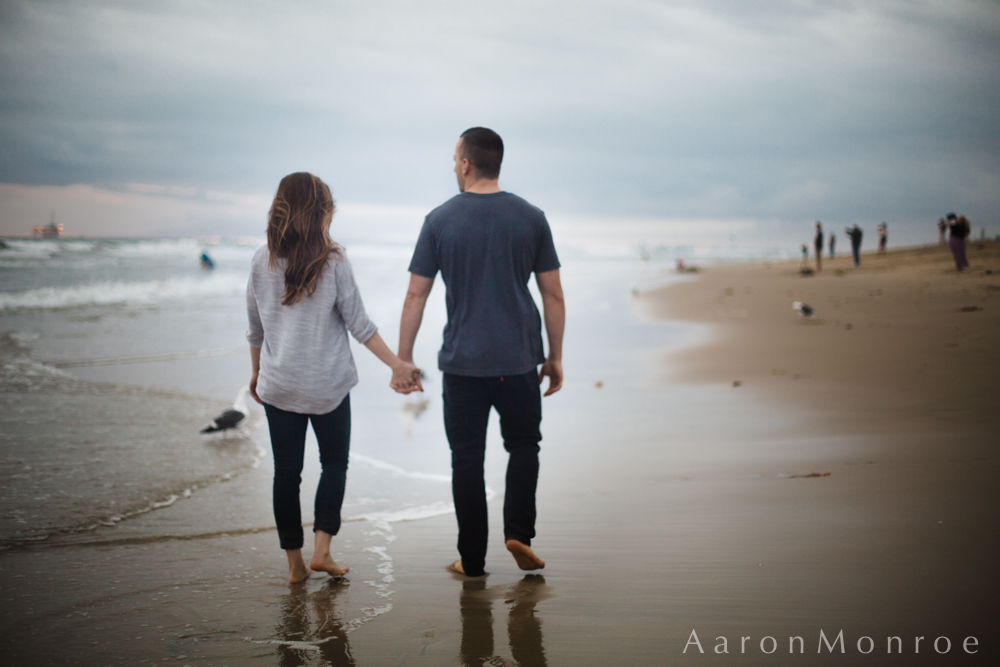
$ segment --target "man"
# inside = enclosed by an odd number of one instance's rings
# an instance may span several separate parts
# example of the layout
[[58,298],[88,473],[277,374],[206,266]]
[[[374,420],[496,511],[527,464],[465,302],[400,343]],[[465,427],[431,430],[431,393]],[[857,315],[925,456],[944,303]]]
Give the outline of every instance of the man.
[[[461,134],[454,152],[454,170],[461,193],[427,215],[410,266],[411,277],[401,317],[399,357],[411,362],[413,347],[435,276],[439,270],[445,283],[448,319],[439,356],[439,367],[443,372],[444,420],[452,456],[452,488],[459,529],[458,549],[460,556],[448,569],[469,576],[484,576],[488,534],[483,462],[490,408],[498,411],[505,447],[509,454],[503,515],[506,547],[522,570],[537,570],[546,565],[529,547],[535,534],[535,506],[541,414],[541,385],[546,375],[550,378],[545,397],[560,390],[563,377],[561,359],[565,312],[558,260],[544,213],[513,194],[502,191],[497,183],[504,150],[501,138],[492,130],[476,127]],[[541,318],[526,286],[533,272],[542,297],[549,353],[544,356],[541,335]]]

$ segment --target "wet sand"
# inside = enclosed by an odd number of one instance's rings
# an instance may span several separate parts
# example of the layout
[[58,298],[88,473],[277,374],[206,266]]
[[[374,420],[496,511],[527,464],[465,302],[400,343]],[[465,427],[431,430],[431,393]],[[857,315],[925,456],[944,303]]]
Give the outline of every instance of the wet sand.
[[[469,580],[444,570],[455,557],[453,515],[382,526],[370,521],[347,522],[335,544],[337,560],[353,568],[344,581],[316,575],[301,586],[289,586],[270,517],[269,462],[161,510],[62,543],[30,545],[0,554],[1,648],[7,664],[369,665],[848,664],[992,664],[997,640],[997,403],[988,396],[997,367],[995,286],[996,245],[970,251],[971,275],[956,276],[939,249],[901,251],[849,271],[841,260],[829,262],[820,277],[799,277],[793,263],[712,268],[687,281],[641,296],[629,307],[667,320],[632,326],[614,309],[607,315],[653,343],[633,350],[620,335],[596,342],[609,350],[599,363],[587,360],[568,339],[566,388],[546,401],[536,551],[548,564],[539,575],[520,572],[502,546],[500,496],[490,503],[493,534],[485,579]],[[657,353],[655,337],[687,329],[678,319],[700,323],[686,338],[706,343]],[[494,436],[487,459],[487,482],[502,491],[504,454]],[[846,653],[816,655],[821,629],[832,641],[842,629]],[[790,309],[795,298],[816,306],[819,319],[807,323]],[[789,636],[803,636],[805,654],[788,656]],[[903,654],[885,655],[888,636],[901,636]],[[863,635],[874,638],[874,652],[865,657],[856,644]],[[948,636],[952,651],[940,657],[931,643]],[[978,654],[962,653],[962,641],[976,636]],[[687,645],[693,629],[706,652]],[[728,654],[713,652],[725,636]],[[915,655],[915,637],[926,637]]]

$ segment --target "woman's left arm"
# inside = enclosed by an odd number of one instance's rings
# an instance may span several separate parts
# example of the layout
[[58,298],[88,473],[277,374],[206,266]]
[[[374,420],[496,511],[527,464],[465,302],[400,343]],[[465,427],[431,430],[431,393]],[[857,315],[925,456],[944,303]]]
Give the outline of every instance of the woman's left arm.
[[256,347],[252,345],[250,347],[250,353],[252,365],[252,375],[249,384],[249,394],[257,403],[263,403],[257,394],[256,389],[259,374],[260,364],[261,347]]
[[340,261],[333,263],[337,272],[338,290],[336,306],[348,329],[354,337],[371,351],[382,361],[392,369],[393,374],[389,386],[400,393],[409,393],[416,390],[422,391],[419,368],[411,363],[405,362],[389,349],[379,334],[373,322],[368,318],[348,260],[345,255]]
[[253,287],[253,277],[252,274],[247,284],[246,299],[249,328],[247,332],[247,338],[250,345],[250,352],[252,367],[252,373],[249,385],[249,393],[256,402],[262,403],[256,391],[260,367],[261,348],[264,338],[264,332]]

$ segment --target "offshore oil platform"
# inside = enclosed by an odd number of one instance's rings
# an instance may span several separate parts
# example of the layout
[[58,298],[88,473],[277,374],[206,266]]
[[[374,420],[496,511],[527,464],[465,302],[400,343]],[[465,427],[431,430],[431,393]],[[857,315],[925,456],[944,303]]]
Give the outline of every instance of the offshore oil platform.
[[32,228],[33,236],[36,238],[57,238],[61,237],[63,230],[63,225],[60,223],[56,223],[55,214],[52,213],[49,224],[44,226],[40,225]]

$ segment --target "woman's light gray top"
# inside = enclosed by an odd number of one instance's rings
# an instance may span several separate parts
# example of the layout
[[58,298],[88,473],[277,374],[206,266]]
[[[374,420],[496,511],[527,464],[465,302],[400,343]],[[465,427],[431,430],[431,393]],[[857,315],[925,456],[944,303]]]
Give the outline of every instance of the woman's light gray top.
[[330,258],[314,293],[289,306],[280,304],[285,289],[284,260],[279,259],[274,269],[268,269],[268,247],[262,246],[253,256],[246,295],[249,326],[246,337],[252,347],[262,347],[257,392],[263,402],[287,411],[308,414],[325,414],[335,409],[358,382],[356,367],[349,346],[348,331],[362,344],[377,332],[377,326],[368,318],[346,254]]

